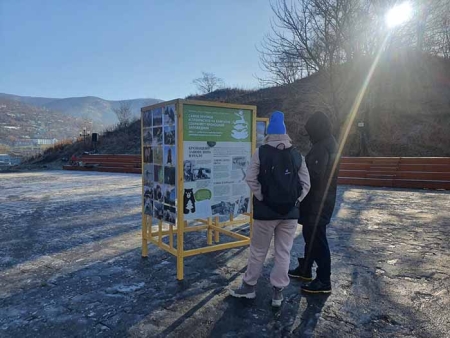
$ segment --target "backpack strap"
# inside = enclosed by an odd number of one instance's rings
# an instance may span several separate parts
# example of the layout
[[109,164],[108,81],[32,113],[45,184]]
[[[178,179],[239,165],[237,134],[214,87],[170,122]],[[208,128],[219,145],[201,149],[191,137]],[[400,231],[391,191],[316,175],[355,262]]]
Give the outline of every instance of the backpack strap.
[[269,145],[263,145],[259,147],[258,151],[259,153],[260,167],[266,165],[270,156],[268,156],[268,155],[271,150]]
[[[271,162],[270,157],[270,155],[269,155],[271,151],[281,150],[285,150],[287,148],[276,148],[266,144],[259,147],[259,154],[260,164],[261,166],[272,163]],[[297,171],[299,170],[302,164],[302,157],[299,152],[295,147],[291,146],[292,147],[288,148],[292,157],[294,161],[295,166],[297,167]]]
[[290,151],[291,155],[293,159],[295,165],[297,169],[297,171],[301,168],[302,162],[302,157],[300,153],[296,148],[292,147],[291,146]]

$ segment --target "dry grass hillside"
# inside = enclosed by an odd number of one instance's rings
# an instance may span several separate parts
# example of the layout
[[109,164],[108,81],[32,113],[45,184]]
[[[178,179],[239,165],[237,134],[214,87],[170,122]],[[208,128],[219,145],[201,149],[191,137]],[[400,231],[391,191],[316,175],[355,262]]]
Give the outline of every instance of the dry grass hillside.
[[[380,61],[373,75],[350,132],[344,151],[344,155],[356,156],[360,155],[377,156],[450,156],[450,62],[439,58],[404,52],[384,56]],[[320,74],[316,74],[290,85],[262,89],[254,91],[238,89],[222,89],[203,96],[191,96],[190,99],[230,102],[254,105],[258,106],[258,116],[266,117],[274,110],[285,111],[288,131],[297,146],[303,151],[307,151],[309,144],[303,127],[310,114],[317,110],[322,110],[333,118],[337,138],[343,129],[358,92],[362,86],[372,62],[366,59],[352,64],[343,65],[339,70],[335,94],[339,115],[334,114],[331,103],[331,93],[328,85],[328,78]],[[136,121],[127,126],[106,132],[100,139],[98,146],[98,153],[123,154],[140,154],[140,121]],[[90,144],[84,146],[79,142],[50,149],[43,155],[29,163],[46,163],[60,160],[90,149]],[[365,121],[364,131],[360,134],[356,126],[359,121]]]
[[[365,155],[374,156],[450,156],[450,61],[404,51],[384,56],[376,68],[359,109],[346,144],[345,154],[356,156],[360,154],[360,142],[366,143]],[[203,96],[191,98],[258,105],[258,116],[268,116],[272,110],[285,111],[288,131],[297,145],[306,150],[308,143],[303,127],[310,114],[317,110],[322,110],[331,116],[335,123],[335,132],[337,137],[344,126],[358,92],[362,86],[373,60],[364,59],[352,64],[342,65],[336,80],[337,85],[335,92],[339,115],[334,117],[332,106],[332,95],[328,85],[328,78],[319,74],[314,75],[287,86],[262,89],[257,91],[221,90]],[[366,123],[361,138],[356,126],[360,120]]]

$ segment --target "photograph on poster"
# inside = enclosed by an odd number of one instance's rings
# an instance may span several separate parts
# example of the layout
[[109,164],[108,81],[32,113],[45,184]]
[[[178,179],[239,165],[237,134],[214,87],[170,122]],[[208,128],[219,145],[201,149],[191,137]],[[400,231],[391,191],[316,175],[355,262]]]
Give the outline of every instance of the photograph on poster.
[[144,146],[143,151],[144,149],[144,163],[153,163],[153,154],[152,147],[150,146]]
[[150,110],[142,113],[143,123],[143,128],[152,127],[152,114],[151,110]]
[[144,129],[143,132],[143,139],[144,145],[151,145],[153,142],[153,136],[152,129]]
[[154,181],[154,166],[150,164],[144,164],[143,174],[144,178],[144,185],[148,185]]
[[167,145],[175,145],[175,126],[165,126],[164,129],[164,144]]
[[161,127],[156,127],[154,128],[153,129],[153,140],[152,140],[154,145],[162,145],[163,143],[163,128]]
[[241,214],[248,212],[250,198],[248,197],[241,196],[239,200],[236,201],[235,209],[235,213],[236,215]]
[[247,157],[245,156],[236,156],[232,158],[232,170],[239,170],[246,169],[247,165]]
[[240,182],[240,181],[244,181],[246,177],[247,168],[249,164],[248,159],[247,157],[243,156],[236,156],[232,158],[232,170],[236,172],[232,173],[234,174],[234,178]]
[[183,169],[184,177],[185,182],[193,182],[199,180],[206,180],[211,179],[211,168],[210,166],[202,165],[196,165],[196,162],[191,160],[186,160],[183,165]]
[[144,198],[148,198],[153,199],[154,195],[154,192],[151,184],[149,185],[145,185],[144,188]]
[[176,147],[172,146],[164,146],[164,155],[163,162],[164,166],[175,166],[177,158],[176,157]]
[[170,185],[175,185],[176,179],[176,171],[175,167],[164,167],[164,183]]
[[163,163],[163,147],[161,146],[157,146],[153,147],[153,163],[160,165],[164,164]]
[[169,223],[174,224],[175,224],[176,220],[176,209],[173,207],[169,207],[171,206],[164,205],[164,216],[163,220]]
[[211,211],[213,215],[230,215],[235,213],[235,205],[236,204],[225,201],[221,201],[221,202],[214,204],[211,207]]
[[154,202],[153,203],[153,216],[158,219],[161,219],[162,221],[164,214],[164,207],[162,203]]
[[153,203],[151,198],[145,197],[144,200],[144,213],[148,215],[153,216]]
[[211,179],[211,169],[210,167],[200,166],[198,167],[194,167],[194,176],[196,180],[207,180]]
[[175,122],[175,116],[176,114],[175,105],[171,105],[164,107],[164,122],[163,120],[164,125],[173,125]]
[[162,107],[160,107],[152,110],[153,118],[153,126],[156,127],[161,126],[162,124]]
[[192,182],[194,181],[193,166],[193,162],[188,160],[186,161],[184,161],[183,168],[184,181],[187,182]]
[[164,183],[167,184],[171,185],[175,185],[176,170],[175,167],[164,167]]
[[159,183],[163,184],[164,182],[164,167],[156,165],[154,167],[154,181],[155,183]]
[[164,201],[163,186],[162,184],[156,183],[154,185],[154,190],[153,199],[156,201],[162,202]]
[[169,185],[165,186],[165,192],[164,203],[173,206],[175,206],[176,194],[176,187],[174,186],[167,186]]

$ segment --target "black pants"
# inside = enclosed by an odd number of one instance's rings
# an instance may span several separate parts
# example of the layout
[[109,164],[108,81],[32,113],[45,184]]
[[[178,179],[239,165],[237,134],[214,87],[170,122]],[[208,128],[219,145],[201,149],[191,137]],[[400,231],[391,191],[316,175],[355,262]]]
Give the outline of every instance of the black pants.
[[326,230],[327,224],[322,224],[318,223],[316,227],[314,224],[303,224],[302,232],[305,242],[305,251],[304,255],[305,259],[305,270],[310,272],[314,261],[317,265],[317,278],[324,283],[330,282],[331,268],[331,259],[328,241],[326,235]]

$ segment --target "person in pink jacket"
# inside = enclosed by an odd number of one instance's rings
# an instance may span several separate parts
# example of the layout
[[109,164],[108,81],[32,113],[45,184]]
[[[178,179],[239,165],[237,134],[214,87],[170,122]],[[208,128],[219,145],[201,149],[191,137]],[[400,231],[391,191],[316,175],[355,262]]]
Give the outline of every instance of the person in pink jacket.
[[299,213],[298,206],[308,193],[310,186],[310,177],[303,157],[292,145],[290,137],[286,133],[286,127],[284,123],[284,116],[282,112],[276,111],[271,115],[264,144],[255,151],[246,175],[246,181],[253,194],[253,213],[254,223],[247,268],[241,286],[235,289],[230,289],[230,295],[234,297],[252,299],[256,297],[255,287],[260,276],[269,247],[273,236],[275,253],[274,264],[270,276],[270,281],[273,287],[272,306],[279,307],[283,300],[282,289],[289,285],[289,278],[288,274],[290,259],[290,253],[295,235]]

